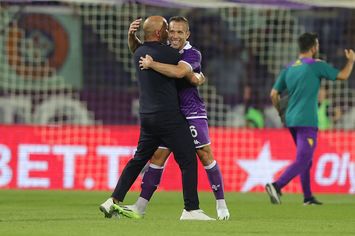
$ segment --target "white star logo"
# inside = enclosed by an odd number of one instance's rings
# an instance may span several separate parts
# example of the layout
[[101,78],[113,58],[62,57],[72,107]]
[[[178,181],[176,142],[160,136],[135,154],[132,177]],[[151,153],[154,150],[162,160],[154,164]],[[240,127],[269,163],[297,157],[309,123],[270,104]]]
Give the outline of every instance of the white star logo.
[[237,160],[236,162],[248,173],[248,177],[241,189],[241,192],[246,192],[250,190],[254,187],[260,185],[264,186],[268,183],[273,182],[273,177],[275,173],[276,173],[290,162],[286,160],[282,161],[274,160],[271,159],[270,145],[269,142],[266,142],[263,147],[256,160]]

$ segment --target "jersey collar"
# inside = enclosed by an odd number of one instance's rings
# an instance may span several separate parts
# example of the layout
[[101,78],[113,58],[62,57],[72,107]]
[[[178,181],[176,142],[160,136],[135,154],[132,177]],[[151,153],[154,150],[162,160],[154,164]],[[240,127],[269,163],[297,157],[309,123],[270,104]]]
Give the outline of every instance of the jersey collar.
[[184,46],[179,52],[181,54],[185,51],[183,50],[187,50],[192,48],[191,44],[188,42],[190,41],[186,41],[185,45]]

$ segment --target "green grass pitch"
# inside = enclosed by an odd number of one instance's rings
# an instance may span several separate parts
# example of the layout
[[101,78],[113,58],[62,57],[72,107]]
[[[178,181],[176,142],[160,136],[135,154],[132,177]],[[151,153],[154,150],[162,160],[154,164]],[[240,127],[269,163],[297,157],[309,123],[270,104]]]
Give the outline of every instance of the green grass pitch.
[[[286,194],[282,197],[283,205],[271,205],[265,193],[227,193],[226,197],[231,214],[231,219],[227,221],[190,222],[192,221],[180,222],[179,218],[182,211],[182,194],[178,192],[157,192],[151,202],[147,210],[146,215],[143,220],[119,219],[104,219],[97,206],[109,196],[110,192],[70,191],[58,191],[0,190],[0,236],[23,235],[29,236],[36,235],[78,235],[82,236],[97,235],[140,235],[144,236],[173,235],[205,236],[210,235],[296,235],[330,235],[334,236],[355,235],[355,195],[317,195],[318,199],[324,202],[324,206],[305,206],[301,204],[302,198],[300,194]],[[211,216],[216,217],[215,208],[215,201],[211,192],[201,192],[200,196],[201,208]],[[138,192],[128,193],[126,200],[127,204],[133,203],[138,196]]]

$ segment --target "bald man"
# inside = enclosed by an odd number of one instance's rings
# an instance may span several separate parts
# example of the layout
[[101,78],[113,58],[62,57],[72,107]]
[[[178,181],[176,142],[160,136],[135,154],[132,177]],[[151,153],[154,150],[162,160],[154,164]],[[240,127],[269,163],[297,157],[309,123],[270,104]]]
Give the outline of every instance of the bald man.
[[110,198],[100,205],[100,210],[104,213],[106,217],[112,217],[112,214],[117,213],[132,218],[139,218],[142,216],[135,214],[128,209],[123,209],[118,203],[122,202],[129,189],[136,179],[143,168],[157,149],[162,143],[172,151],[182,173],[182,179],[184,203],[184,208],[181,220],[214,220],[206,215],[199,208],[199,201],[197,191],[197,163],[194,145],[187,121],[180,112],[177,89],[174,79],[165,76],[152,70],[140,70],[139,63],[140,58],[148,54],[155,58],[155,60],[164,63],[177,65],[180,60],[180,55],[177,50],[166,45],[168,34],[168,25],[166,20],[160,16],[151,16],[145,20],[143,25],[144,35],[144,43],[134,52],[134,61],[137,73],[139,89],[140,117],[140,135],[137,150],[134,156],[126,165]]

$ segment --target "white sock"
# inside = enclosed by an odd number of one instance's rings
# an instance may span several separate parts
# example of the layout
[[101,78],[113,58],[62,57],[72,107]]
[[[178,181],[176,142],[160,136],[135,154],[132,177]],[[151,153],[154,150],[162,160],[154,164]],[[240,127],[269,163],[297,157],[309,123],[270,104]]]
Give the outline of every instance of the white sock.
[[165,166],[160,166],[150,163],[149,166],[150,167],[154,169],[164,169]]
[[204,166],[204,169],[209,170],[207,169],[212,169],[217,163],[215,159],[210,165],[206,166]]
[[141,197],[139,197],[136,202],[135,205],[137,209],[140,214],[144,214],[149,201]]
[[226,204],[225,199],[220,199],[216,200],[216,208],[219,209],[227,209],[227,205]]

